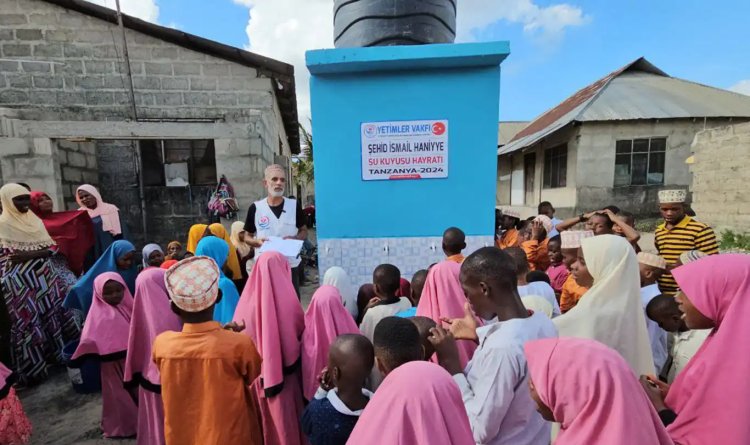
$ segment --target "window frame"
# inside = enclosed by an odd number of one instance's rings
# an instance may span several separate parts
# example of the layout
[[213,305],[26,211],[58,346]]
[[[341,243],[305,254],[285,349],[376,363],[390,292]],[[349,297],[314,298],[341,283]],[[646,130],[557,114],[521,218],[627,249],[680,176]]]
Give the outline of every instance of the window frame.
[[[637,187],[660,186],[664,185],[665,181],[666,167],[666,157],[668,136],[645,136],[643,137],[635,137],[628,139],[617,139],[615,142],[615,153],[614,168],[613,187]],[[617,180],[625,177],[625,175],[618,175],[618,166],[627,164],[618,161],[625,157],[628,159],[628,183]],[[643,182],[634,181],[635,168],[640,161],[643,173]],[[661,180],[658,182],[652,182],[650,178],[651,174],[661,174]],[[654,140],[663,142],[660,148],[652,149]],[[652,171],[653,162],[657,165],[661,164],[661,171]],[[647,141],[645,149],[641,148],[636,151],[636,143],[642,144]],[[629,151],[626,153],[621,150],[625,148],[623,143],[629,143]],[[645,164],[642,163],[645,158]],[[657,158],[661,158],[660,162]]]
[[[563,143],[544,149],[542,176],[542,189],[554,189],[567,187],[567,174],[568,154],[569,152],[567,143]],[[564,150],[564,154],[558,153],[553,153],[553,151],[560,151]],[[552,172],[553,164],[556,171]],[[553,180],[556,174],[556,181]]]
[[[205,186],[214,185],[218,182],[219,176],[216,166],[216,144],[214,139],[142,139],[138,141],[138,147],[140,151],[141,159],[144,159],[144,152],[148,150],[154,150],[159,161],[160,173],[160,184],[155,184],[150,181],[144,186],[151,187],[167,187],[164,167],[167,163],[167,152],[170,148],[186,150],[189,150],[189,158],[185,161],[188,165],[188,180],[189,186]],[[200,160],[195,152],[201,148],[193,145],[198,141],[203,141],[207,142],[205,149],[213,151],[214,169],[214,178],[212,182],[206,182],[196,183],[196,170],[197,164]],[[185,148],[167,147],[166,143],[172,141],[186,141],[190,143],[190,146]],[[141,168],[145,171],[147,167],[145,165]],[[150,147],[143,147],[148,144]]]

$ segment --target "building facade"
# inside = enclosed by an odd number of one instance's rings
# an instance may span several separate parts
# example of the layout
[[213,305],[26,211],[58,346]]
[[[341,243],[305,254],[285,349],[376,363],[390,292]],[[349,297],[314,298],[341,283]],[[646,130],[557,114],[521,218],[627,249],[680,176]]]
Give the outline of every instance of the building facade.
[[586,87],[530,123],[507,144],[498,149],[497,206],[510,206],[520,211],[524,217],[536,214],[538,204],[543,201],[552,202],[561,218],[599,209],[613,204],[636,214],[645,216],[657,213],[657,195],[659,190],[669,188],[688,188],[692,182],[692,175],[686,161],[692,152],[691,145],[697,133],[703,130],[750,120],[750,97],[670,77],[644,59],[640,59]]
[[195,36],[123,15],[123,27],[118,26],[116,12],[81,0],[0,0],[0,173],[2,182],[21,181],[50,194],[58,208],[75,208],[75,188],[83,182],[99,186],[104,199],[119,206],[137,243],[183,239],[190,224],[206,217],[206,202],[223,174],[234,187],[243,215],[250,203],[264,194],[262,183],[264,167],[275,162],[289,166],[289,157],[299,151],[293,66]]

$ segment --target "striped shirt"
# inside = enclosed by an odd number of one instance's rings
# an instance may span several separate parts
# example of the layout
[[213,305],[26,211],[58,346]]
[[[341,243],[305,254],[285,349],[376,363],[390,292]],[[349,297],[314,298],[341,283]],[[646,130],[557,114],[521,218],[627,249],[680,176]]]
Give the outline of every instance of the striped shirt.
[[[666,222],[659,225],[655,232],[655,245],[660,255],[666,260],[667,264],[675,264],[683,252],[694,250],[699,250],[707,254],[718,254],[718,246],[715,234],[712,228],[687,216],[671,229],[666,229]],[[659,280],[659,286],[664,294],[673,294],[677,292],[678,287],[671,273],[665,273]]]

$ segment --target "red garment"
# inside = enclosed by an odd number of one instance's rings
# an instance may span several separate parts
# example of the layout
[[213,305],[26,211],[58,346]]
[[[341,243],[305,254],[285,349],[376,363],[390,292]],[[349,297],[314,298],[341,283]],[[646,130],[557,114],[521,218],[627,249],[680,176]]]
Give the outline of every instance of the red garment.
[[58,252],[66,257],[69,269],[77,276],[82,275],[84,261],[88,250],[94,245],[94,228],[90,217],[86,212],[74,211],[53,212],[44,214],[39,210],[38,203],[43,196],[48,196],[45,192],[33,191],[31,195],[31,209],[43,222],[51,238],[56,242]]
[[411,286],[409,281],[404,278],[400,278],[400,284],[399,291],[397,295],[399,297],[404,297],[408,299],[412,298],[411,297]]

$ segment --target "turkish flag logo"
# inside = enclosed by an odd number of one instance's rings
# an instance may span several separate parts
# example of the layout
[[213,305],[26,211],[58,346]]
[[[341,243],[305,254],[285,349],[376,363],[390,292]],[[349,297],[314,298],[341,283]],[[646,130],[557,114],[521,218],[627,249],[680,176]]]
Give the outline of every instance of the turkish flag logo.
[[439,136],[444,134],[446,130],[446,125],[441,122],[437,122],[432,125],[432,130],[433,134]]

